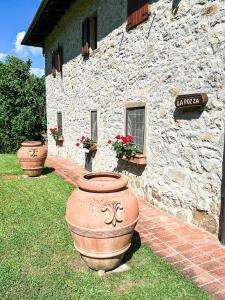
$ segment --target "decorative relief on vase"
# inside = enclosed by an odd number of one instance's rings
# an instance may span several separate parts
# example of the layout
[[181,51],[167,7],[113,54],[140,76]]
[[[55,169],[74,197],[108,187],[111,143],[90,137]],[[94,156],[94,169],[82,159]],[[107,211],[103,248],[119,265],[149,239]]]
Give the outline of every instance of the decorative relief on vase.
[[122,204],[117,202],[112,202],[114,203],[105,204],[100,211],[105,212],[105,221],[103,221],[107,224],[111,224],[115,227],[117,223],[118,222],[122,222],[123,220],[123,208]]
[[30,150],[29,151],[30,157],[34,157],[32,158],[37,157],[38,150],[36,149],[32,149]]

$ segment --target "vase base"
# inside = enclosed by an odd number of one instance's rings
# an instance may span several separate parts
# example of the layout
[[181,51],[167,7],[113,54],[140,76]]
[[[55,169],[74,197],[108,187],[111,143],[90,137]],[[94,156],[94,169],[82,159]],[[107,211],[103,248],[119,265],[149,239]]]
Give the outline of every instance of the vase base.
[[90,269],[97,271],[101,270],[108,271],[112,270],[116,268],[121,264],[124,254],[124,253],[117,256],[109,258],[93,258],[85,256],[81,254],[81,256],[84,261]]
[[40,176],[43,170],[43,168],[38,168],[40,169],[23,169],[25,175],[27,175],[29,177],[36,177]]

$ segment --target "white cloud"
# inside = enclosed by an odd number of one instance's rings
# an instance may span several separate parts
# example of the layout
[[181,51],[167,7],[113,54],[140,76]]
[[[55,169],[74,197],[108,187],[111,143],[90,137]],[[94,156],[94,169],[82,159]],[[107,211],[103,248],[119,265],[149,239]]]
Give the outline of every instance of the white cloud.
[[0,51],[0,61],[4,59],[7,55],[8,54],[2,53]]
[[15,47],[14,51],[18,54],[24,57],[27,57],[30,52],[33,56],[37,56],[42,54],[42,49],[37,47],[25,46],[21,44],[22,41],[26,33],[25,31],[21,32],[20,32],[17,34],[15,44],[14,42]]
[[38,77],[42,77],[44,74],[44,69],[38,68],[31,68],[30,72]]

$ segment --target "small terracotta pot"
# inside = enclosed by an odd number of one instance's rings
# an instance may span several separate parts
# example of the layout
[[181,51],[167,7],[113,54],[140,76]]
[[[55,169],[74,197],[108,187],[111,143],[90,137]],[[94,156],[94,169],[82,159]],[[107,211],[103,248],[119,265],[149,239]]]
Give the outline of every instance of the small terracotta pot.
[[21,168],[23,169],[24,173],[30,177],[40,176],[44,167],[44,165],[47,155],[47,149],[43,146],[41,142],[37,141],[28,141],[21,143],[22,147],[18,150],[17,154],[20,164]]
[[138,218],[138,205],[137,198],[133,192],[127,188],[128,179],[123,175],[116,173],[111,173],[104,172],[100,173],[92,173],[81,176],[78,180],[78,184],[79,188],[74,191],[68,200],[66,214],[66,219],[73,238],[75,247],[80,253],[83,259],[90,268],[96,270],[110,270],[116,268],[120,263],[125,253],[129,248],[131,244],[131,240]]
[[129,159],[124,156],[119,159],[121,159],[127,161],[127,162],[142,166],[146,166],[146,156],[141,154],[137,154],[134,156],[129,158]]
[[97,144],[94,144],[90,146],[89,151],[89,152],[93,152],[97,151]]
[[64,140],[64,136],[60,136],[56,138],[56,141],[59,142],[63,142]]

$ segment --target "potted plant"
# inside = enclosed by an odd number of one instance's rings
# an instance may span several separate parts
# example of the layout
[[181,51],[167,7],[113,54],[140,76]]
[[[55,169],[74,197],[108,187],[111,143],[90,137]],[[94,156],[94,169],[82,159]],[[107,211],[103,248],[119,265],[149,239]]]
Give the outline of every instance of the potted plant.
[[146,159],[145,155],[141,154],[138,154],[138,150],[136,145],[134,144],[133,139],[134,139],[132,135],[131,137],[130,135],[126,137],[125,136],[117,135],[114,141],[110,140],[108,140],[108,144],[112,145],[113,150],[116,152],[116,157],[120,159],[122,159],[135,164],[142,165],[146,165]]
[[81,143],[83,146],[83,148],[89,150],[89,152],[96,152],[97,150],[97,146],[96,142],[88,137],[82,136],[81,138],[77,139],[76,147],[80,147]]
[[64,140],[64,138],[62,134],[62,127],[58,126],[59,127],[50,128],[51,135],[52,135],[56,142],[63,142]]

